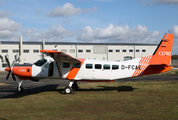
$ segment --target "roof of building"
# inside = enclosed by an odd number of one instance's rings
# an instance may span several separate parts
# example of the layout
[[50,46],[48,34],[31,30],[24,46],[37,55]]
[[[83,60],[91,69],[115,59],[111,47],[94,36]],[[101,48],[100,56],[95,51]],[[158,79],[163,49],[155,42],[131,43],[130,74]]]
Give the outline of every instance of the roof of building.
[[[159,44],[149,44],[135,43],[88,43],[74,42],[45,42],[46,45],[142,45],[151,46],[155,46],[156,45],[157,46]],[[18,44],[21,42],[17,41],[1,41],[1,44]],[[39,45],[43,43],[41,42],[35,42],[23,41],[23,44],[38,44]]]

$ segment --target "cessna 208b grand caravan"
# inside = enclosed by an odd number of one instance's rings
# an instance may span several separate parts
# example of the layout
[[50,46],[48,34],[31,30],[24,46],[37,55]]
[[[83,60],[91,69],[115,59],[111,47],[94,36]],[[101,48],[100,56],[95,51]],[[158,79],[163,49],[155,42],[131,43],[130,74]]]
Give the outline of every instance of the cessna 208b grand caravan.
[[88,59],[78,59],[71,57],[71,56],[60,51],[47,50],[43,50],[39,51],[51,57],[47,57],[40,60],[31,65],[13,65],[14,63],[10,66],[8,57],[5,57],[9,67],[4,70],[9,71],[6,79],[8,79],[10,74],[12,74],[13,79],[16,80],[15,76],[17,76],[19,79],[17,90],[20,94],[23,90],[23,80],[28,80],[39,81],[39,79],[66,79],[70,81],[69,86],[65,87],[64,92],[67,94],[72,92],[78,89],[77,81],[98,82],[112,82],[116,80],[124,78],[141,76],[146,75],[165,72],[173,68],[170,66],[172,50],[173,39],[174,35],[172,34],[165,34],[163,38],[154,53],[151,55],[140,58],[135,59],[121,62],[115,61],[98,60]]

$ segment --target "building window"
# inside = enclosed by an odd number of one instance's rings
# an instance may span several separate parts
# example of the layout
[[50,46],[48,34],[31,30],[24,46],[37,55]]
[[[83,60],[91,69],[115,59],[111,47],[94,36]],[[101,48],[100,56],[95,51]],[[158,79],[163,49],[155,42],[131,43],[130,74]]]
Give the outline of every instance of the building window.
[[75,53],[75,50],[74,49],[70,49],[70,53]]
[[139,50],[136,50],[136,52],[139,52]]
[[92,51],[90,50],[86,50],[87,53],[88,51],[88,53]]
[[86,68],[88,69],[92,69],[93,68],[93,64],[86,64]]
[[18,50],[13,50],[13,53],[18,53],[20,51]]
[[129,52],[133,52],[133,50],[129,50]]
[[2,67],[8,67],[8,66],[5,62],[4,64],[3,62]]
[[110,65],[108,64],[104,64],[103,68],[108,70],[109,68],[110,70]]
[[82,50],[78,50],[79,53],[80,51],[80,53],[84,51]]
[[70,63],[63,63],[63,68],[69,68],[70,67]]
[[126,50],[121,50],[124,52],[126,52]]
[[8,53],[8,50],[2,50],[2,53]]
[[113,50],[109,50],[109,52],[113,52]]
[[100,64],[95,64],[95,69],[101,69],[102,65]]
[[39,53],[39,50],[33,50],[34,53]]
[[80,63],[76,64],[74,64],[74,68],[80,68]]
[[119,67],[118,65],[112,65],[112,70],[116,70],[120,68]]
[[116,52],[120,52],[120,50],[116,50]]
[[67,50],[63,49],[60,50],[65,53],[67,52]]
[[24,53],[29,53],[29,50],[23,50]]
[[146,52],[145,48],[144,50],[143,48],[142,52]]

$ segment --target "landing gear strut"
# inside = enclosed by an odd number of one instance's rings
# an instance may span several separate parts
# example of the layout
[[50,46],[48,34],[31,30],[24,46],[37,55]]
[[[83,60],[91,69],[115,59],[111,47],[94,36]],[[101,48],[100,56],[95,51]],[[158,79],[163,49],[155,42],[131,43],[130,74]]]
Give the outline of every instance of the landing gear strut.
[[77,81],[70,81],[69,86],[65,87],[64,92],[66,94],[71,94],[73,91],[75,94],[76,89],[77,91],[78,89]]
[[17,92],[20,93],[24,92],[23,91],[23,80],[19,80],[17,88]]

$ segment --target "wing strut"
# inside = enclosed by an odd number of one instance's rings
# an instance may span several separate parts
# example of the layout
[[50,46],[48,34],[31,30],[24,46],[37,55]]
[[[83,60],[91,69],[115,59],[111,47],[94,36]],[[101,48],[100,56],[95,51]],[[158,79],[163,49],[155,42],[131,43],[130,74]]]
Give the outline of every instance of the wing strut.
[[55,60],[57,64],[58,69],[60,77],[61,79],[63,75],[62,73],[61,66],[59,61]]

